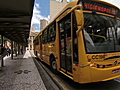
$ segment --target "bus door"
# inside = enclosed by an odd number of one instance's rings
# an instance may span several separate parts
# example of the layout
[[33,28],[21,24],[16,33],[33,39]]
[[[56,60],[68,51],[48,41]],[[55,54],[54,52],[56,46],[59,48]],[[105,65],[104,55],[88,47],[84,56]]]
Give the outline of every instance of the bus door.
[[68,72],[72,73],[72,55],[71,51],[72,53],[71,48],[71,17],[72,16],[68,15],[60,21],[58,22],[60,34],[60,55],[61,59],[60,60],[60,64],[61,70],[67,73]]

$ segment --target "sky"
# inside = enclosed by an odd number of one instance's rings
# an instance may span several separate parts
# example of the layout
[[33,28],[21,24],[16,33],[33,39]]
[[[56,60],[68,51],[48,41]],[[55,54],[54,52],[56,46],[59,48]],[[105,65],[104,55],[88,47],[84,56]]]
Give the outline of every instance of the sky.
[[[40,19],[45,19],[49,21],[50,21],[50,0],[35,0],[33,12],[33,16],[31,21],[31,25],[35,25],[36,27],[36,31],[40,31]],[[119,7],[120,9],[120,0],[102,0],[105,1],[109,2]],[[55,0],[58,1],[62,1],[60,0]],[[68,1],[70,0],[66,0]]]

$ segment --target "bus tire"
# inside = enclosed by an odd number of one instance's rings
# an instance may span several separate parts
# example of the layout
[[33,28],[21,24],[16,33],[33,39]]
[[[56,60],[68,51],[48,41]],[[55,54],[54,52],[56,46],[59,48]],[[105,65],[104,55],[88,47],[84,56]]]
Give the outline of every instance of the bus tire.
[[57,69],[57,65],[56,61],[54,57],[51,57],[50,61],[51,71],[56,74],[58,73]]

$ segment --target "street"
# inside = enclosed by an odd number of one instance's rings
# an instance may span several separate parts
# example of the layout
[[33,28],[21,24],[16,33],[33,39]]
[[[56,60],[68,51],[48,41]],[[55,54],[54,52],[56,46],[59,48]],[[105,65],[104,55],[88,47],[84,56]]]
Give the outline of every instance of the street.
[[56,82],[60,85],[61,85],[64,90],[120,90],[120,78],[115,79],[113,80],[101,82],[90,83],[86,84],[80,84],[75,82],[64,75],[60,73],[56,74],[53,74],[49,68],[50,67],[42,63],[43,68],[47,71],[48,74],[49,72],[49,76],[50,74],[52,78],[53,76],[53,80],[54,78]]

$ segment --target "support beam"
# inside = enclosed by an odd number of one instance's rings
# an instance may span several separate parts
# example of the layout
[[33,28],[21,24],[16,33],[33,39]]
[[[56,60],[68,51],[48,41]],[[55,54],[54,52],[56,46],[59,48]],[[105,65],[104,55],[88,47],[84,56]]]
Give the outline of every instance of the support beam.
[[[4,63],[3,56],[1,62],[1,67],[4,67]],[[1,35],[1,45],[3,48],[3,35]]]
[[18,44],[18,55],[20,55],[20,44]]
[[13,59],[13,41],[11,39],[11,59]]

